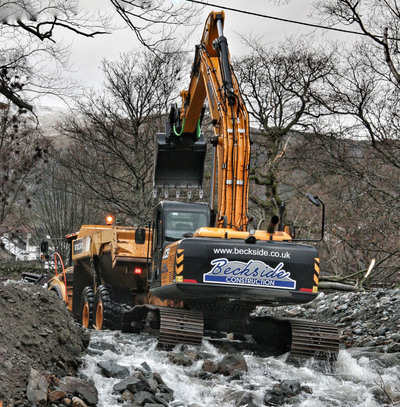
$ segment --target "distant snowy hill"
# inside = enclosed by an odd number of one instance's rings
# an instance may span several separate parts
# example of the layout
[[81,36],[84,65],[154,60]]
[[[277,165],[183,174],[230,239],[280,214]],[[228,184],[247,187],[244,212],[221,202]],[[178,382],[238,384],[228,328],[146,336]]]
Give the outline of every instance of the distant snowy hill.
[[41,107],[36,107],[34,111],[37,116],[39,120],[39,127],[44,136],[51,137],[59,137],[59,135],[55,128],[56,124],[64,117],[70,113],[69,109],[65,107],[53,106],[39,106]]

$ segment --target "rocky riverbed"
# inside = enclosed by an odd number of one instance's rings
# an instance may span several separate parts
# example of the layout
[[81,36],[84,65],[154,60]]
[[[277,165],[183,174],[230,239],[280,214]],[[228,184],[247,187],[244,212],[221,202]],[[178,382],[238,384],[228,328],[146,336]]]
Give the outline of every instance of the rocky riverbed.
[[[72,318],[66,307],[56,295],[41,288],[18,282],[3,281],[0,285],[0,398],[5,406],[21,406],[46,405],[56,407],[95,405],[99,402],[99,390],[91,382],[91,378],[84,374],[86,359],[82,365],[82,355],[86,355],[89,342],[89,332],[82,329]],[[398,318],[400,307],[400,290],[371,292],[321,294],[314,302],[301,306],[270,308],[258,308],[257,314],[311,319],[334,323],[339,327],[341,348],[350,350],[352,356],[359,359],[365,357],[378,363],[384,368],[400,367],[400,322]],[[96,368],[100,375],[120,380],[121,384],[114,389],[124,406],[174,406],[173,395],[180,383],[166,385],[158,373],[141,364],[129,370],[117,363],[106,363],[107,357]],[[227,347],[227,360],[212,358],[201,352],[189,353],[169,353],[166,363],[173,365],[197,364],[196,380],[214,380],[214,378],[227,376],[234,380],[240,379],[248,367],[238,351],[235,356]],[[249,406],[286,404],[290,398],[294,406],[297,395],[306,394],[310,389],[302,383],[287,381],[283,379],[262,390],[263,396],[255,401],[246,397],[228,401],[226,406]],[[381,389],[375,393],[379,404],[396,405],[399,390],[395,389],[388,395]],[[89,347],[89,354],[96,353],[95,342]]]
[[378,352],[393,353],[400,352],[400,322],[398,318],[400,314],[400,289],[393,290],[368,292],[335,293],[327,295],[322,292],[313,302],[300,306],[269,308],[262,307],[257,310],[257,315],[267,315],[310,319],[323,322],[331,322],[339,328],[341,345],[342,349],[357,347],[369,347]]

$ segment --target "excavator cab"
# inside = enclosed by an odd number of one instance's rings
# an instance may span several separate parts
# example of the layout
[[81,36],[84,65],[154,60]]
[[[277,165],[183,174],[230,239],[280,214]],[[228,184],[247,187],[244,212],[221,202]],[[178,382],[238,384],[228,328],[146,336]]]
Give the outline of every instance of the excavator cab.
[[182,239],[192,237],[194,233],[197,229],[210,226],[211,212],[209,205],[205,203],[186,203],[175,201],[161,201],[155,209],[154,220],[155,218],[152,247],[152,269],[155,273],[152,273],[152,280],[151,287],[159,286],[161,281],[161,273],[166,247],[171,246],[169,250],[176,250],[174,243]]

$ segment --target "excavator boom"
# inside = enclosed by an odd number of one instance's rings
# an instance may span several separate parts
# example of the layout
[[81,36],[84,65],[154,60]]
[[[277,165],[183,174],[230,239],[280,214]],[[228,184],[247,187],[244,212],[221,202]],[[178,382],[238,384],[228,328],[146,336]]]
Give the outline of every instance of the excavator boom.
[[223,34],[224,12],[211,12],[206,22],[201,42],[196,48],[189,89],[181,92],[182,108],[173,106],[166,122],[166,134],[157,134],[156,141],[154,188],[202,188],[202,182],[206,145],[200,127],[204,112],[203,103],[207,99],[215,135],[210,141],[213,147],[213,165],[210,207],[215,210],[214,201],[218,184],[217,226],[238,230],[246,230],[248,221],[247,212],[250,151],[248,114],[240,93],[238,84],[231,66],[227,41]]

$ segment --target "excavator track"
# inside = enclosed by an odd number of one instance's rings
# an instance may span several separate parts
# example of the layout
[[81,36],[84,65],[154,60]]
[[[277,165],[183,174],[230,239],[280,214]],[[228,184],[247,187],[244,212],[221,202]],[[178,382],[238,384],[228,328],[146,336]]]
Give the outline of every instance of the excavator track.
[[227,315],[223,318],[214,311],[215,318],[210,318],[209,314],[204,317],[204,310],[191,310],[151,305],[147,304],[136,306],[123,314],[122,332],[144,332],[158,337],[158,343],[162,346],[174,346],[179,344],[196,345],[201,345],[205,326],[208,332],[218,332],[223,331],[228,333],[251,334],[258,344],[262,345],[273,354],[282,354],[290,351],[287,361],[292,362],[309,359],[322,360],[332,363],[336,361],[339,350],[339,335],[337,327],[331,324],[302,319],[265,317],[254,317],[246,318],[232,319]]
[[202,341],[204,329],[203,317],[201,312],[175,308],[161,307],[159,308],[160,318],[160,330],[158,340],[160,345],[168,346],[180,344],[180,343],[192,345],[200,345]]
[[157,337],[159,345],[164,346],[174,346],[178,344],[200,345],[202,341],[204,329],[204,323],[202,313],[196,310],[189,310],[160,306],[156,306],[148,304],[134,306],[131,310],[124,312],[122,320],[122,332],[128,332],[135,333],[144,332]]
[[325,360],[331,362],[336,361],[339,349],[339,335],[337,327],[333,324],[300,319],[287,319],[290,323],[292,332],[292,341],[290,354],[287,361],[290,362],[300,359],[310,359]]

